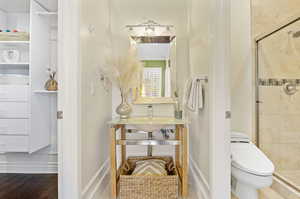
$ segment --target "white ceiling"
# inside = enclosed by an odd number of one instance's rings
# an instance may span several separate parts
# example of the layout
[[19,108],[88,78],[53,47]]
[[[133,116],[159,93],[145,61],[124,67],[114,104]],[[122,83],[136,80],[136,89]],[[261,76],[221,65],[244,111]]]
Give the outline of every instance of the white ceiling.
[[[30,8],[30,0],[0,0],[0,10],[7,12],[29,12]],[[37,2],[41,4],[42,6],[50,11],[57,11],[57,0],[34,0]]]

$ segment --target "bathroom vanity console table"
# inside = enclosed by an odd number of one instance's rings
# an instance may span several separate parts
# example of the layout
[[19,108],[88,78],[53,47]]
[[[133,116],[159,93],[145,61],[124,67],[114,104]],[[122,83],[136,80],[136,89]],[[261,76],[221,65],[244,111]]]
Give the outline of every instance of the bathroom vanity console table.
[[[121,144],[121,166],[126,160],[126,145],[142,145],[146,146],[165,145],[171,145],[175,146],[175,162],[181,183],[181,194],[183,198],[188,197],[188,172],[189,164],[188,159],[189,155],[188,138],[188,130],[186,126],[187,122],[173,118],[141,118],[137,118],[121,119],[117,119],[109,122],[110,127],[110,143],[111,151],[110,149],[111,171],[111,190],[112,198],[115,199],[117,198],[118,190],[117,190],[120,173],[119,169],[117,167],[117,153],[116,146]],[[171,126],[175,127],[175,139],[159,140],[148,140],[150,139],[140,140],[126,139],[126,133],[128,127],[139,129],[145,129],[144,131],[148,132]],[[120,132],[120,139],[117,140],[117,133]]]

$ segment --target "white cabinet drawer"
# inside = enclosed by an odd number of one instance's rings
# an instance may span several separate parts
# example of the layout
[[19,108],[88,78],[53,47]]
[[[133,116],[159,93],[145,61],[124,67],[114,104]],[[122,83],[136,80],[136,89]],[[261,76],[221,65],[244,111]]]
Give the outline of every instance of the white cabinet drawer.
[[0,118],[29,118],[29,104],[26,102],[0,102]]
[[29,146],[29,137],[27,136],[16,136],[4,135],[0,135],[0,152],[28,152]]
[[0,119],[0,135],[28,135],[29,127],[29,120],[27,119]]
[[29,87],[27,86],[13,86],[7,85],[9,86],[0,86],[0,101],[28,101],[29,97]]

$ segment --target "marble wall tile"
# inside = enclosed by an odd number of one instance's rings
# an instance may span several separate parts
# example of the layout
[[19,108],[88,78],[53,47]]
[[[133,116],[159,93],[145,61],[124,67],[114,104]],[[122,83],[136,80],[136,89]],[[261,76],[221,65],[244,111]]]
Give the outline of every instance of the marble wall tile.
[[279,148],[280,158],[279,168],[277,169],[284,170],[299,170],[300,166],[300,155],[299,157],[300,151],[300,145],[298,144],[280,144]]
[[300,20],[296,22],[277,32],[259,42],[258,58],[259,64],[259,74],[260,78],[299,78],[300,72],[300,38],[293,37],[293,34],[300,30]]
[[281,92],[280,96],[281,102],[281,113],[286,114],[292,114],[296,115],[296,114],[300,115],[300,92],[297,92],[297,93],[293,95],[289,95],[285,94],[282,88],[281,87]]
[[280,134],[283,129],[283,125],[284,125],[283,121],[280,115],[279,115],[273,114],[275,115],[261,115],[259,119],[259,131],[261,136],[260,137],[260,143],[264,144],[271,143],[279,143],[280,139]]
[[282,119],[283,123],[282,130],[288,132],[299,132],[299,137],[300,135],[300,114],[286,114],[288,115],[283,115]]
[[279,114],[280,112],[280,106],[279,106],[281,102],[280,97],[280,89],[277,87],[260,87],[259,90],[259,98],[262,103],[260,103],[259,110],[260,115],[271,114]]
[[275,165],[275,169],[278,170],[282,169],[281,164],[281,155],[280,151],[279,144],[269,143],[260,143],[260,148],[267,156],[273,163]]
[[[282,130],[284,131],[280,131],[279,133],[278,140],[279,138],[279,143],[286,144],[299,144],[300,146],[300,131],[288,131]],[[300,156],[300,154],[295,154],[299,156]]]
[[253,0],[251,1],[252,7],[252,17],[253,23],[252,28],[254,37],[274,27],[276,24],[280,24],[285,21],[289,18],[298,14],[299,14],[300,4],[299,5],[299,0],[275,0],[277,1],[271,0]]

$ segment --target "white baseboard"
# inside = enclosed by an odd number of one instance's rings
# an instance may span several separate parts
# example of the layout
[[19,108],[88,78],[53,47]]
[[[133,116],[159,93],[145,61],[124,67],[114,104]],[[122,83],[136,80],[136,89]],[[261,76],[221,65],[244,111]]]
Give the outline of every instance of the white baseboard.
[[0,162],[0,173],[23,173],[34,174],[57,173],[58,169],[58,163],[56,162]]
[[190,178],[191,182],[194,187],[198,198],[205,199],[210,199],[210,194],[209,185],[203,174],[193,159],[190,156]]
[[109,170],[109,159],[107,159],[102,166],[95,174],[91,179],[87,185],[85,187],[82,192],[81,198],[84,199],[96,199],[97,197],[96,193],[103,193],[109,183],[109,174],[108,176]]

